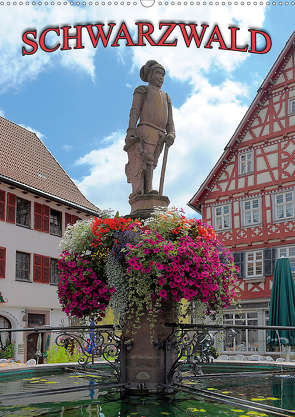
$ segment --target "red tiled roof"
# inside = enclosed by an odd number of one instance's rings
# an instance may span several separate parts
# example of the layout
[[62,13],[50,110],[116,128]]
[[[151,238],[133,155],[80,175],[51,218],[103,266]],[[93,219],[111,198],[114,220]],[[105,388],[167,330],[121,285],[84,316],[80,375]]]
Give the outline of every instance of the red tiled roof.
[[87,200],[74,183],[36,134],[0,116],[0,176],[8,179],[33,189],[39,191],[43,194],[60,199],[86,209],[97,213],[101,210]]

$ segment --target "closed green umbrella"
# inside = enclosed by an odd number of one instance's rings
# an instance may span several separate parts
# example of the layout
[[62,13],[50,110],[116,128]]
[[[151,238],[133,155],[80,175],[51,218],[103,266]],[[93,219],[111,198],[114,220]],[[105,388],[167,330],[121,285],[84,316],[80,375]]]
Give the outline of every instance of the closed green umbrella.
[[[269,326],[295,326],[295,286],[290,264],[289,259],[287,258],[281,258],[277,260],[274,273],[269,316]],[[295,330],[281,330],[277,331],[273,330],[268,331],[267,343],[277,346],[280,345],[291,346],[295,346]]]
[[37,350],[35,354],[35,355],[37,358],[37,365],[39,361],[39,359],[42,355],[41,349],[42,347],[42,335],[43,334],[39,333],[37,341]]
[[48,356],[48,352],[50,344],[50,335],[48,335],[45,343],[45,346],[43,354],[43,358],[47,358]]

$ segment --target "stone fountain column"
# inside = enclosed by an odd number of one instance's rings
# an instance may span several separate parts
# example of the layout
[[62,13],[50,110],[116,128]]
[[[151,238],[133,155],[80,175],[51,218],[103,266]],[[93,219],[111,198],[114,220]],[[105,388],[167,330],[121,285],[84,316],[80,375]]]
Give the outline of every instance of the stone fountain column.
[[126,381],[128,384],[128,390],[134,393],[143,392],[147,390],[151,393],[163,392],[163,388],[158,385],[166,384],[166,377],[172,364],[177,359],[172,349],[165,352],[164,342],[167,340],[171,332],[171,328],[165,326],[165,322],[175,323],[176,319],[176,314],[173,308],[173,302],[169,300],[162,303],[162,311],[158,314],[156,323],[151,331],[147,312],[142,316],[139,324],[140,328],[133,334],[135,319],[135,315],[128,320],[123,329],[123,337],[125,341],[132,339],[132,348],[126,351]]

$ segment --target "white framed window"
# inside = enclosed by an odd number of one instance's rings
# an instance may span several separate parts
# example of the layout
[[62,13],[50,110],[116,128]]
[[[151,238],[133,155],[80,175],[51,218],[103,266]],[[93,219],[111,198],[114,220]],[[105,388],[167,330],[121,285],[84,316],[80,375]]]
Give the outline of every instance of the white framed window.
[[260,251],[256,251],[246,252],[246,278],[253,278],[258,277],[263,275],[263,250],[258,250]]
[[244,175],[249,173],[253,173],[254,169],[254,164],[253,151],[248,152],[244,153],[243,153],[239,155],[239,175]]
[[289,259],[293,275],[294,273],[295,275],[295,246],[291,246],[287,247],[281,247],[277,248],[278,253],[277,254],[277,258],[285,257]]
[[31,205],[30,201],[25,200],[21,198],[17,197],[16,202],[16,224],[19,225],[24,226],[29,228],[30,226],[30,219]]
[[254,198],[256,199],[251,199],[242,201],[242,217],[243,215],[242,222],[243,226],[247,226],[260,224],[262,222],[261,215],[261,199],[259,198]]
[[59,274],[58,263],[58,259],[52,258],[50,258],[50,284],[57,285],[58,285],[59,281]]
[[[230,330],[226,330],[225,334],[224,345],[224,351],[240,351],[241,354],[244,351],[251,352],[253,353],[258,351],[258,330],[254,329],[239,329],[239,331],[235,338],[232,337],[232,333]],[[223,315],[223,324],[229,325],[239,325],[241,326],[246,325],[254,327],[258,325],[258,315],[256,311],[250,311],[241,313],[239,312],[231,313],[227,313]]]
[[231,228],[231,213],[230,206],[228,203],[227,205],[223,205],[215,208],[214,212],[215,214],[214,223],[215,221],[215,230],[217,231]]
[[295,217],[294,216],[294,194],[293,190],[288,192],[282,193],[274,195],[275,216],[275,220],[283,220],[291,218]]
[[295,98],[293,98],[289,100],[288,107],[289,105],[288,113],[291,114],[295,113]]
[[31,254],[22,252],[16,251],[16,280],[26,281],[30,282],[30,255]]

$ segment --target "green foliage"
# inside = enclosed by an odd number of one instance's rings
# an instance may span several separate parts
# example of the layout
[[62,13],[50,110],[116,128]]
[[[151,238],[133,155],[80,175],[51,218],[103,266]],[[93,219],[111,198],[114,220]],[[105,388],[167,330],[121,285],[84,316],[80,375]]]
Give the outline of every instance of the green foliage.
[[0,359],[5,359],[14,358],[14,344],[12,343],[5,347],[3,350],[0,350]]
[[77,362],[80,358],[85,357],[82,353],[79,347],[75,346],[73,353],[73,354],[62,346],[52,345],[48,348],[47,355],[47,363],[60,363]]
[[116,260],[111,251],[106,255],[106,265],[105,265],[107,277],[108,277],[107,281],[108,287],[116,287],[116,292],[112,294],[110,302],[110,306],[113,311],[114,315],[114,323],[122,326],[125,321],[126,317],[126,313],[128,305],[129,295],[129,288],[128,281],[129,279],[126,268],[125,268],[118,262]]
[[216,359],[217,359],[219,355],[215,347],[212,346],[210,349],[211,354],[215,360]]

